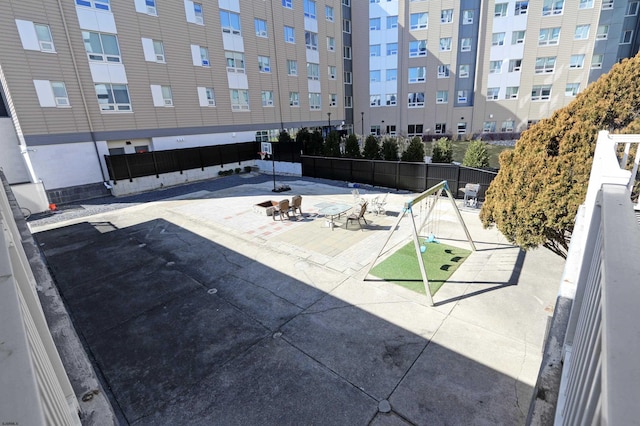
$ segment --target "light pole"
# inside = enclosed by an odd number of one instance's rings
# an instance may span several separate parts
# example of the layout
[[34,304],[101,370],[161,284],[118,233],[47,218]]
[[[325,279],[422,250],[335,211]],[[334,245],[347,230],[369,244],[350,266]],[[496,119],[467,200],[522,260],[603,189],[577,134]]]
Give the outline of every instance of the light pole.
[[381,123],[380,135],[382,136],[384,133],[384,122],[386,121],[382,120]]
[[361,112],[361,132],[364,139],[364,112]]
[[330,133],[331,123],[330,118],[331,116],[331,112],[327,112],[328,120],[329,131]]

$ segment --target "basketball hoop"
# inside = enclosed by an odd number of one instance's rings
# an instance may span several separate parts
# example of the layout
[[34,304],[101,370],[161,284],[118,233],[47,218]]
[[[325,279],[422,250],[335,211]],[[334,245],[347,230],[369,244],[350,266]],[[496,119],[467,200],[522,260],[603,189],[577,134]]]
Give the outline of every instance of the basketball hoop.
[[268,156],[268,153],[266,152],[264,152],[262,151],[257,153],[260,155],[262,161],[263,160],[264,160],[267,154]]

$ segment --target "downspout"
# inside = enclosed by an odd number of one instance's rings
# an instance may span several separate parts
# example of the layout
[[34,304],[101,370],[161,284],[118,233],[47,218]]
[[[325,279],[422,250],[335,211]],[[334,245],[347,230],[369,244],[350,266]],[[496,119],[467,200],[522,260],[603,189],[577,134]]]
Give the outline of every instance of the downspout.
[[[280,85],[280,77],[276,78],[276,83],[279,96],[278,97],[278,106],[280,122],[280,132],[284,131],[282,104]],[[275,27],[274,29],[274,42],[273,44],[275,60],[274,62],[275,68],[275,75],[279,77],[279,67],[278,65],[279,61],[279,57],[277,53],[277,42],[275,42]],[[271,22],[273,25],[274,21],[274,8],[273,1],[270,2]]]
[[57,0],[58,5],[66,38],[69,48],[73,67],[79,87],[82,103],[87,120],[91,141],[92,141],[97,158],[104,184],[107,189],[111,189],[111,186],[105,176],[105,172],[97,145],[97,142],[95,137],[94,130],[89,111],[82,82],[79,74],[78,67],[69,32],[61,0]]

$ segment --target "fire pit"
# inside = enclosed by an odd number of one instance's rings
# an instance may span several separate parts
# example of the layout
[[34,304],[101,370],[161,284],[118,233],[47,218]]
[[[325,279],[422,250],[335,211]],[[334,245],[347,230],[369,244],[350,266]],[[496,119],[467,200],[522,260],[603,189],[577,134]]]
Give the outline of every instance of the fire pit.
[[268,216],[272,216],[276,206],[278,205],[278,201],[267,200],[269,201],[264,201],[253,206],[253,211],[260,214]]

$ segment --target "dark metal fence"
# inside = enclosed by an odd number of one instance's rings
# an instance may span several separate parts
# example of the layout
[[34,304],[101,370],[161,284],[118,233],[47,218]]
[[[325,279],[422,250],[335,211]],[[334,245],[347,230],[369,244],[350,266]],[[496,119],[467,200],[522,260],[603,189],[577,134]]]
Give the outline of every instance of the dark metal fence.
[[471,168],[452,164],[397,162],[308,156],[302,155],[301,159],[303,176],[344,181],[383,187],[421,192],[446,179],[454,196],[462,196],[458,189],[463,187],[468,183],[480,184],[479,199],[483,200],[487,188],[497,174],[496,172]]
[[[205,167],[230,165],[233,169],[233,164],[256,159],[261,145],[257,142],[247,142],[241,143],[209,146],[192,148],[157,151],[144,153],[113,155],[104,155],[110,179],[115,183],[119,180],[127,179],[131,181],[135,178],[154,175],[158,178],[160,174],[175,172],[183,173],[185,170],[198,169],[204,170]],[[300,149],[298,143],[273,143],[272,147],[275,160],[286,162],[300,162]]]

